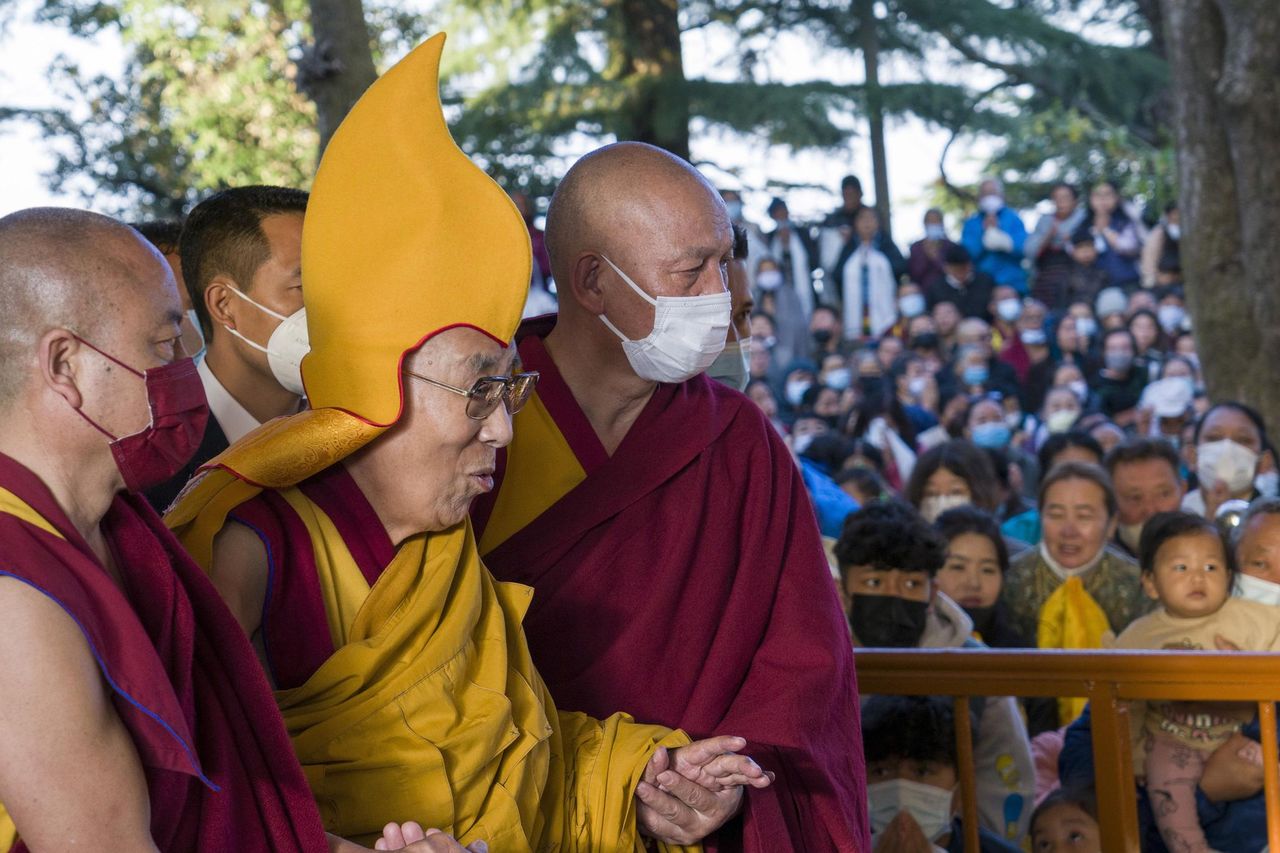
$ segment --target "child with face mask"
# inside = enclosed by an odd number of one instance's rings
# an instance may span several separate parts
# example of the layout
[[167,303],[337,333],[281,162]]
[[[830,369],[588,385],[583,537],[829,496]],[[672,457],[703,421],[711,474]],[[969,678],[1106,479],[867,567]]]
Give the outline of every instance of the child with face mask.
[[[1207,519],[1189,512],[1159,513],[1146,523],[1140,543],[1141,579],[1145,595],[1161,604],[1159,609],[1134,621],[1113,643],[1116,649],[1143,649],[1280,651],[1280,614],[1272,607],[1232,597],[1234,566],[1217,527]],[[1210,850],[1197,814],[1196,791],[1209,756],[1252,718],[1255,710],[1249,703],[1151,702],[1136,707],[1130,716],[1135,728],[1135,772],[1144,775],[1157,826],[1168,849],[1196,853]],[[1250,759],[1261,765],[1260,750]]]
[[[907,850],[964,851],[964,833],[961,817],[953,713],[950,701],[941,697],[875,696],[866,701],[862,710],[862,730],[866,753],[869,811],[875,853]],[[980,826],[979,835],[981,853],[1010,853],[1019,849],[1014,840],[1006,840]]]

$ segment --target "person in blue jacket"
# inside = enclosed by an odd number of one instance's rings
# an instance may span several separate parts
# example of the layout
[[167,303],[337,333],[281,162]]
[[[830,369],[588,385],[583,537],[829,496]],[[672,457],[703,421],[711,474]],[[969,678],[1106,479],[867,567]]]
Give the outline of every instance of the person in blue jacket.
[[839,538],[846,517],[860,509],[859,503],[838,485],[833,478],[841,471],[844,462],[854,451],[853,441],[838,433],[830,432],[815,436],[798,455],[803,480],[813,502],[822,535],[831,538]]
[[1023,267],[1024,249],[1027,233],[1024,225],[1017,213],[1006,206],[1002,181],[995,178],[986,178],[979,186],[978,211],[965,221],[960,242],[970,253],[979,271],[987,274],[999,285],[1011,285],[1023,296],[1027,293],[1026,274]]

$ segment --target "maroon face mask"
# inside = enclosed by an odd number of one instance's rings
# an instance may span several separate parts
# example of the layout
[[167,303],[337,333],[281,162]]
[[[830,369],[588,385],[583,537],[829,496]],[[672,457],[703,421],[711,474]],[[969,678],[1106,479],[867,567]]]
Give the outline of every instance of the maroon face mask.
[[110,439],[110,448],[127,490],[138,492],[172,479],[190,460],[202,441],[209,413],[206,398],[194,361],[187,357],[159,367],[138,371],[76,335],[77,340],[144,381],[151,418],[149,426],[134,434],[121,437],[114,436],[78,409],[75,410],[91,425]]

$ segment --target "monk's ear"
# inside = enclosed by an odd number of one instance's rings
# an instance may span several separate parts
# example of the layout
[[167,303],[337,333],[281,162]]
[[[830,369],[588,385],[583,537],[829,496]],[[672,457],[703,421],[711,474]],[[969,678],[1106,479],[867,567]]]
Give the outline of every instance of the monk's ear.
[[600,256],[589,252],[584,252],[578,256],[571,268],[569,287],[575,300],[585,311],[598,316],[604,312],[604,300],[600,279],[600,272],[604,265]]
[[83,381],[82,360],[87,348],[80,344],[72,333],[64,329],[54,329],[45,333],[40,339],[37,350],[40,374],[45,386],[63,398],[73,408],[79,409],[84,401],[78,384]]

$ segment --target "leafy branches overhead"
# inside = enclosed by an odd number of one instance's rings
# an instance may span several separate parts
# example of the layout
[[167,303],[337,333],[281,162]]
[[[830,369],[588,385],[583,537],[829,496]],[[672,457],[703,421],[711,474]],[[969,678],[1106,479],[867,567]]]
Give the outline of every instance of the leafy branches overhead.
[[[1106,172],[1167,175],[1165,72],[1159,43],[1142,24],[1151,0],[885,0],[872,4],[824,0],[427,0],[427,11],[395,0],[364,0],[372,57],[382,69],[428,33],[446,29],[452,39],[445,55],[445,93],[458,142],[507,186],[545,193],[564,170],[566,153],[613,138],[643,139],[687,155],[691,129],[800,149],[837,149],[846,144],[873,105],[888,116],[913,116],[962,138],[983,135],[1004,141],[993,166],[1028,183]],[[109,197],[131,212],[177,211],[211,188],[254,182],[308,185],[318,149],[317,108],[298,86],[298,63],[306,64],[318,5],[312,0],[43,0],[39,16],[79,36],[118,33],[129,55],[118,79],[86,77],[73,64],[59,63],[51,73],[67,100],[63,109],[27,114],[53,142],[59,158],[50,182],[59,187],[79,187],[101,207]],[[885,83],[871,87],[834,76],[827,60],[861,55],[868,26],[874,26]],[[705,77],[689,76],[684,34],[706,30],[730,48],[728,58]],[[784,53],[800,36],[816,48],[805,74],[793,73],[798,58]]]

